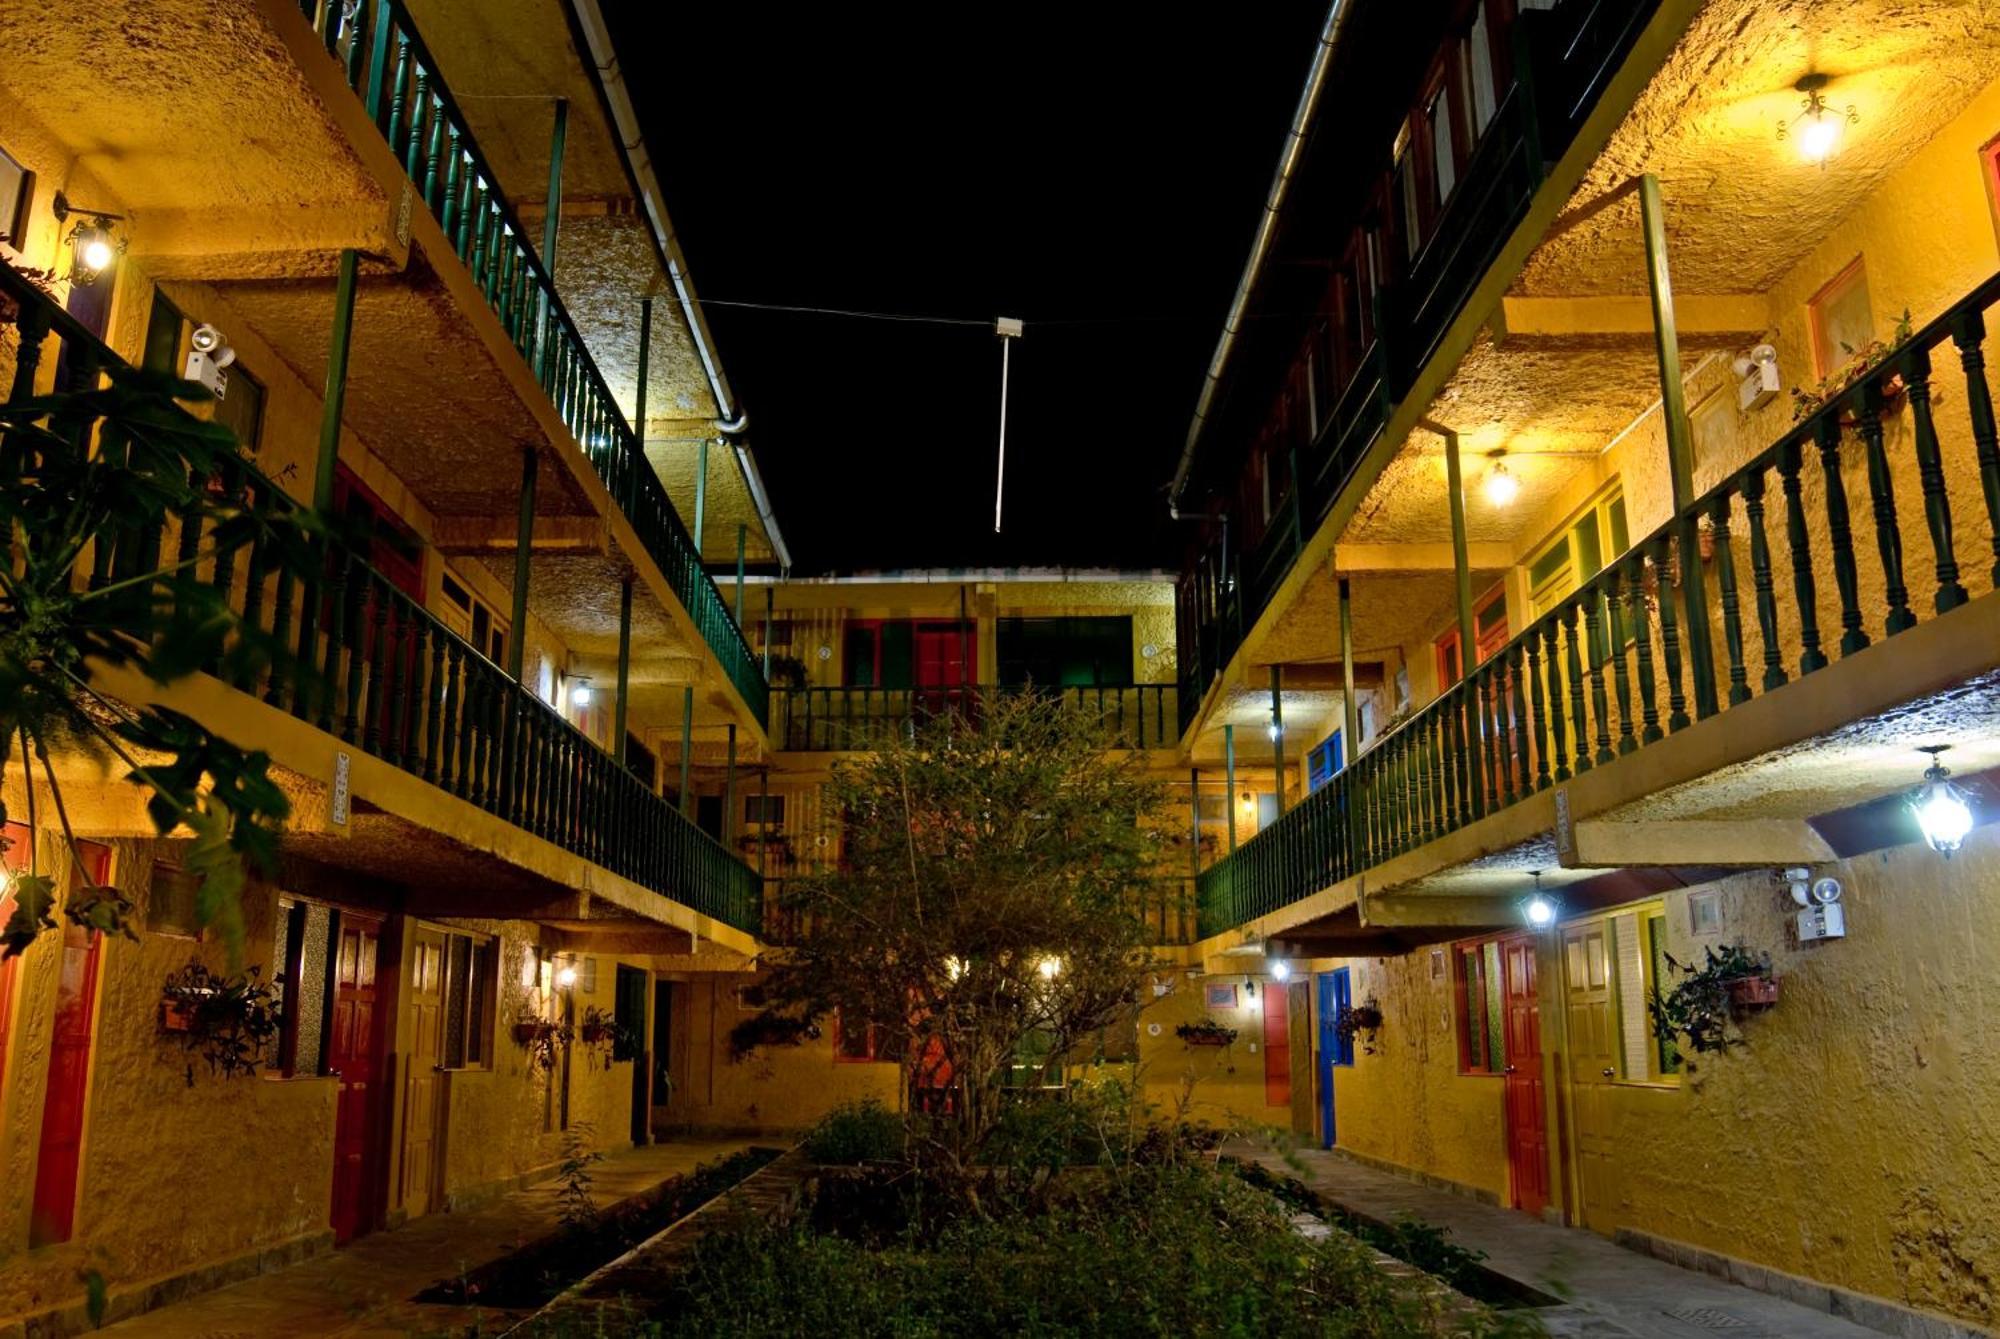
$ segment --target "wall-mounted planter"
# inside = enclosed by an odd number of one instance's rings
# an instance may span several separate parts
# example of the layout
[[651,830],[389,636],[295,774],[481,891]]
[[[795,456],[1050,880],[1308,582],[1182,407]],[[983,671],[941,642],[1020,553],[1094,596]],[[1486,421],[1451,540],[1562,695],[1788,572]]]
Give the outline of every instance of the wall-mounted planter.
[[1234,1043],[1238,1034],[1236,1030],[1210,1021],[1197,1024],[1183,1024],[1177,1027],[1175,1035],[1188,1046],[1224,1047]]
[[1738,1007],[1767,1007],[1777,1004],[1779,997],[1779,983],[1775,977],[1751,976],[1730,982],[1728,988],[1731,1003]]

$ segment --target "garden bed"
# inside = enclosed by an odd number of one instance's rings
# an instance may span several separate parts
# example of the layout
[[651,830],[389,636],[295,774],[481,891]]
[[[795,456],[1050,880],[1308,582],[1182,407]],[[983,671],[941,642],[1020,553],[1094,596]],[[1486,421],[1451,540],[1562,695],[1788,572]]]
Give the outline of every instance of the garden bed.
[[529,1311],[544,1306],[570,1286],[730,1190],[780,1156],[780,1149],[752,1148],[670,1180],[601,1212],[592,1223],[563,1226],[517,1250],[457,1277],[440,1281],[417,1296],[418,1302],[488,1308],[501,1311]]

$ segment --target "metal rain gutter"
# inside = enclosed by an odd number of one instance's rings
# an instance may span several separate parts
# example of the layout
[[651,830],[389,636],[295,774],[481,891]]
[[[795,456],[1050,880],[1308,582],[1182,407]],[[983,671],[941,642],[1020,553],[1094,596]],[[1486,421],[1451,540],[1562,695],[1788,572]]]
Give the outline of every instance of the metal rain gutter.
[[628,169],[633,177],[668,278],[680,306],[718,410],[718,430],[728,437],[763,527],[782,568],[789,569],[792,561],[747,443],[734,439],[747,428],[748,417],[735,402],[693,287],[687,264],[663,202],[663,197],[619,62],[598,0],[568,0],[598,86],[611,117]]
[[1260,223],[1206,375],[1169,494],[1169,511],[1178,519],[1178,503],[1192,465],[1197,444],[1246,313],[1252,291],[1259,280],[1310,129],[1316,114],[1336,47],[1345,29],[1353,0],[1332,0],[1312,63],[1303,88],[1271,184]]

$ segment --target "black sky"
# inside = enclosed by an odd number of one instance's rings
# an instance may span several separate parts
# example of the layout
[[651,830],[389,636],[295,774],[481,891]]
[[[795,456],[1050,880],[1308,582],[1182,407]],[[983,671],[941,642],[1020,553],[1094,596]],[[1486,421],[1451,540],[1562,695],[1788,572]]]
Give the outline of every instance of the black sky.
[[[795,560],[795,572],[971,565],[1171,566],[1180,546],[1163,497],[1324,16],[1324,0],[1266,0],[1188,10],[1088,3],[892,6],[660,5],[627,0],[609,8],[664,191]],[[1029,322],[1014,352],[1005,535],[991,534],[1000,352],[990,328],[904,324],[744,310],[717,300]]]

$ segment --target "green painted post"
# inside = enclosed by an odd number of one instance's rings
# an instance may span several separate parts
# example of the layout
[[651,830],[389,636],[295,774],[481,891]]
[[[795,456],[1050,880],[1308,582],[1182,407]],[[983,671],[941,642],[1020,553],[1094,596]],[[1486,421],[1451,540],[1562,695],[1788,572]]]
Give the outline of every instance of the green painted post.
[[1281,666],[1274,664],[1270,667],[1271,733],[1274,752],[1276,803],[1277,812],[1281,817],[1285,811],[1286,765],[1281,695]]
[[566,143],[567,100],[559,98],[554,101],[548,188],[540,259],[551,289],[540,294],[540,313],[542,368],[546,369],[552,338],[553,312],[551,302],[555,271],[561,202],[562,177]]
[[1191,824],[1191,851],[1190,870],[1191,876],[1198,879],[1200,872],[1200,847],[1201,825],[1199,797],[1200,776],[1198,768],[1190,768],[1191,800],[1190,804]]
[[313,506],[323,512],[331,510],[335,471],[343,413],[350,352],[359,252],[350,248],[342,251],[338,266],[333,317],[330,336],[321,425],[314,481]]
[[768,683],[770,673],[774,616],[775,582],[766,586],[765,597],[764,631],[762,657],[762,673]]
[[620,617],[615,715],[614,724],[614,756],[621,767],[627,763],[627,738],[628,704],[633,588],[633,577],[628,573],[621,584]]
[[1639,190],[1649,289],[1654,325],[1662,404],[1669,454],[1681,583],[1686,602],[1685,637],[1692,676],[1697,719],[1714,714],[1718,707],[1703,570],[1699,552],[1693,488],[1691,430],[1687,415],[1668,260],[1664,219],[1657,177],[1649,173],[1640,177]]
[[1350,581],[1344,577],[1338,579],[1338,594],[1340,637],[1340,651],[1343,669],[1344,725],[1347,734],[1344,751],[1344,766],[1352,766],[1361,746],[1358,704],[1356,695]]
[[701,561],[705,523],[707,470],[708,464],[709,438],[703,437],[699,444],[692,531],[691,536],[697,563]]
[[1225,808],[1227,817],[1228,847],[1232,854],[1237,848],[1238,843],[1235,807],[1237,802],[1233,724],[1224,724],[1225,773],[1227,789]]
[[637,470],[647,468],[645,446],[647,427],[646,417],[649,376],[652,312],[652,297],[642,298],[639,338],[635,414],[633,423],[635,458],[627,463],[625,496],[620,499],[621,505],[629,512],[633,509],[637,485]]
[[538,458],[533,447],[523,448],[520,504],[517,525],[517,546],[512,597],[511,636],[509,640],[507,672],[518,684],[521,680],[524,666],[525,636],[536,489],[538,474]]
[[726,849],[732,840],[734,791],[737,751],[737,726],[732,722],[727,725],[727,743],[725,785],[721,821],[722,840]]
[[684,688],[680,759],[679,805],[682,814],[691,812],[690,780],[691,774],[692,721],[694,707],[694,688],[691,683]]
[[[1469,567],[1467,526],[1459,436],[1456,432],[1440,425],[1426,423],[1429,429],[1443,438],[1445,446],[1449,503],[1456,587],[1457,620],[1461,641],[1459,659],[1460,677],[1469,675],[1475,653],[1476,639],[1472,606],[1472,585]],[[1441,692],[1448,685],[1440,685]]]
[[739,523],[737,536],[733,610],[734,621],[740,632],[743,620],[743,597],[745,577],[745,558],[747,538],[747,523]]

